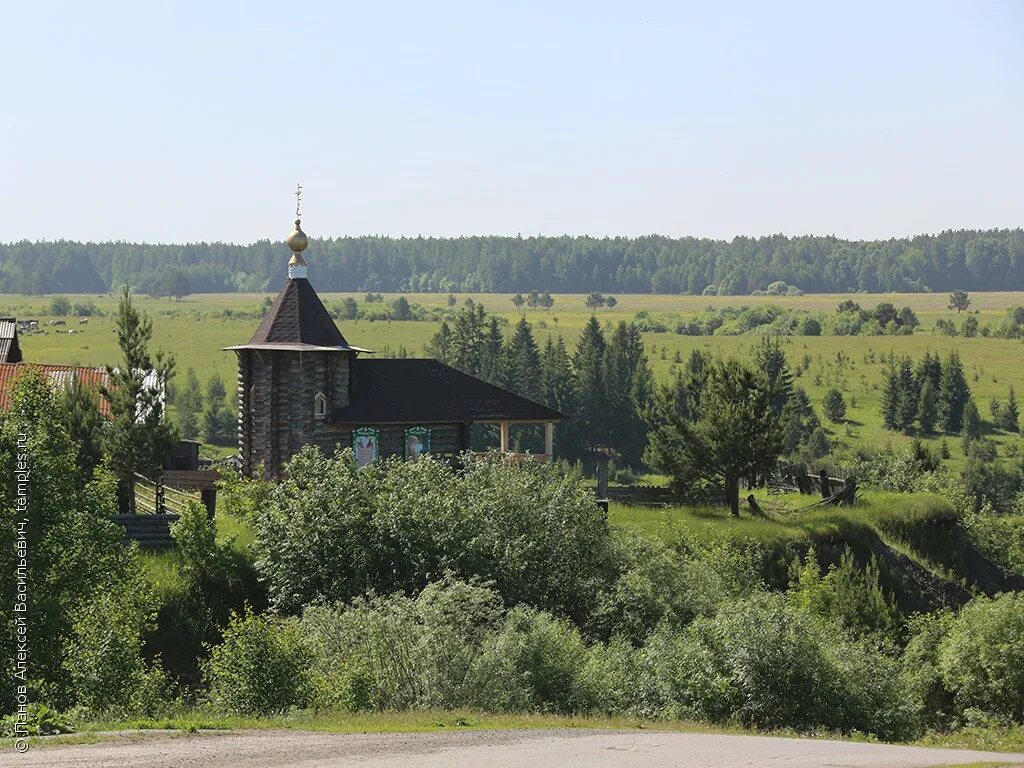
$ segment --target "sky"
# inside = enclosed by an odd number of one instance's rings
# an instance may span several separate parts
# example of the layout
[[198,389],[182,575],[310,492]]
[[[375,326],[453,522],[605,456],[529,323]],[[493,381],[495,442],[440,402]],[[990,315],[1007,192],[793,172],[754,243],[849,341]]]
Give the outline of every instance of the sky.
[[284,237],[293,223],[295,183],[303,184],[303,227],[310,236],[523,234],[733,236],[777,233],[882,238],[965,228],[1024,226],[1024,2],[784,2],[379,2],[33,2],[5,4],[0,66],[0,242],[41,239],[247,242]]

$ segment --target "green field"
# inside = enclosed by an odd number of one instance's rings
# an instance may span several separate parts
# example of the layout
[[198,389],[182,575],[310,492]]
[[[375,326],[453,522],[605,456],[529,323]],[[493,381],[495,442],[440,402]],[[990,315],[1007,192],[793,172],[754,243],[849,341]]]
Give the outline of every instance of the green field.
[[[978,407],[985,419],[990,398],[1005,399],[1009,386],[1024,394],[1024,342],[1019,340],[947,337],[933,334],[935,321],[943,317],[957,321],[957,314],[947,309],[946,294],[860,294],[851,296],[867,309],[882,301],[913,308],[922,324],[913,336],[784,336],[783,345],[794,368],[806,355],[812,362],[798,380],[818,406],[829,386],[842,389],[849,405],[846,424],[828,426],[831,439],[839,454],[867,446],[875,448],[904,446],[911,438],[884,430],[879,413],[882,377],[889,352],[919,358],[927,349],[944,354],[953,349],[960,351]],[[193,366],[203,378],[216,371],[230,387],[235,375],[235,355],[221,348],[248,340],[258,323],[255,314],[269,294],[208,294],[191,296],[179,302],[140,296],[137,303],[154,318],[155,344],[174,353],[181,370]],[[101,364],[116,361],[117,349],[109,312],[116,307],[116,296],[69,296],[71,300],[92,300],[107,316],[90,318],[82,327],[71,317],[61,333],[45,325],[49,297],[0,296],[0,310],[17,316],[38,318],[47,332],[23,336],[22,347],[26,361],[57,363]],[[818,295],[791,297],[715,297],[663,295],[622,295],[615,309],[598,309],[597,316],[606,323],[629,319],[639,310],[695,314],[710,306],[746,306],[772,304],[807,310],[829,310],[851,295]],[[647,333],[645,337],[653,370],[659,380],[667,380],[676,355],[685,358],[693,348],[742,357],[751,355],[757,336],[683,336],[672,333]],[[339,321],[349,342],[388,354],[403,348],[417,356],[438,325],[434,322]],[[557,294],[552,310],[525,310],[540,343],[548,336],[563,335],[572,344],[591,314],[581,295]],[[972,293],[972,308],[981,323],[998,323],[1010,306],[1024,304],[1024,292]],[[506,294],[458,294],[459,307],[468,296],[513,322],[519,317]],[[410,301],[428,308],[447,306],[444,294],[405,294]],[[1004,448],[1020,442],[1018,436],[996,433],[991,436]],[[326,305],[349,295],[362,301],[362,294],[323,294]],[[954,460],[963,455],[958,438],[947,440]],[[224,311],[255,313],[246,318],[223,316]]]

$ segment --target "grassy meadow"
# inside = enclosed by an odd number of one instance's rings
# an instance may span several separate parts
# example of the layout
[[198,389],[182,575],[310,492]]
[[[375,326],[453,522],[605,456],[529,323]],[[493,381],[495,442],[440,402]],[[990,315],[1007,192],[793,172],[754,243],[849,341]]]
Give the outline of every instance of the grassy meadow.
[[[748,306],[767,304],[817,311],[834,309],[840,301],[851,297],[867,309],[882,301],[913,308],[922,324],[913,336],[782,337],[784,346],[794,370],[806,357],[811,363],[798,379],[817,406],[832,385],[843,391],[848,405],[847,421],[838,425],[825,424],[839,453],[867,446],[875,448],[903,446],[912,438],[884,430],[879,412],[882,378],[890,353],[918,358],[927,350],[944,354],[953,349],[959,350],[980,412],[988,418],[990,398],[1005,399],[1010,385],[1024,395],[1024,342],[1016,340],[935,336],[934,325],[939,318],[963,320],[947,308],[946,294],[824,294],[789,297],[640,295],[620,295],[614,309],[600,308],[596,315],[606,323],[628,320],[639,310],[696,314],[711,306]],[[235,355],[221,348],[248,340],[258,323],[254,314],[244,318],[224,315],[225,311],[257,313],[268,294],[202,294],[178,301],[140,296],[137,303],[153,317],[155,345],[173,353],[181,370],[193,366],[203,378],[217,371],[230,388],[235,376]],[[47,333],[24,335],[21,346],[27,361],[99,365],[117,360],[116,342],[110,313],[116,306],[116,296],[68,296],[73,301],[92,300],[104,314],[80,326],[76,318],[68,318],[62,332],[45,325],[50,297],[0,296],[0,312],[39,319]],[[646,333],[649,356],[658,380],[668,380],[676,359],[684,359],[695,348],[726,355],[749,357],[758,336],[683,336],[672,333]],[[417,356],[438,325],[434,322],[339,321],[349,342],[388,354],[403,348]],[[582,295],[557,294],[552,310],[524,310],[540,344],[549,336],[562,335],[572,344],[591,314]],[[1024,304],[1024,292],[971,293],[980,324],[997,324],[1010,306]],[[512,322],[520,317],[507,294],[458,294],[459,307],[469,297]],[[410,301],[428,308],[447,306],[445,294],[404,294]],[[992,436],[1005,449],[1020,442],[1017,436],[994,432]],[[321,296],[328,306],[348,295],[362,301],[363,293],[334,293]],[[962,456],[960,441],[952,436],[947,442],[954,460]],[[940,437],[929,440],[937,448]]]

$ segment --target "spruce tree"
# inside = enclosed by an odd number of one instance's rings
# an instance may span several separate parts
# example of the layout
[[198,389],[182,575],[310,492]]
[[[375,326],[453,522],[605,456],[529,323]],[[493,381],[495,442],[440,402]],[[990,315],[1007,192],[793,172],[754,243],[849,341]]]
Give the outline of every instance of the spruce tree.
[[604,334],[596,318],[593,314],[583,328],[573,356],[573,366],[578,388],[577,395],[579,422],[585,444],[592,450],[608,446],[611,435],[608,426],[608,408],[606,358],[607,344]]
[[577,411],[576,384],[567,348],[563,339],[560,335],[556,343],[549,337],[541,355],[540,381],[541,385],[541,400],[544,404],[574,418],[556,425],[554,437],[556,455],[566,457],[575,457],[582,454],[583,448],[580,443],[580,432],[575,417]]
[[202,417],[202,428],[204,439],[208,442],[218,445],[228,445],[233,442],[235,423],[235,413],[227,406],[225,385],[219,375],[213,374],[207,384],[205,408]]
[[441,321],[441,325],[424,347],[424,351],[426,356],[447,364],[451,364],[454,354],[454,336],[446,319]]
[[827,418],[833,423],[837,423],[843,420],[846,414],[846,404],[841,392],[835,387],[828,389],[823,401],[823,410]]
[[647,426],[642,413],[649,404],[653,387],[653,376],[649,366],[641,332],[634,323],[620,322],[614,330],[607,346],[607,357],[606,364],[609,431],[622,458],[631,465],[638,465],[646,442]]
[[982,437],[982,422],[979,411],[973,398],[969,398],[966,403],[963,409],[962,422],[962,434],[965,447]]
[[490,383],[501,385],[507,380],[506,359],[504,348],[504,338],[499,317],[491,315],[487,322],[481,349],[479,376]]
[[536,401],[540,400],[542,396],[540,373],[541,366],[539,349],[534,339],[530,324],[522,317],[517,324],[505,351],[504,386],[512,392]]
[[486,312],[483,306],[467,299],[467,303],[454,317],[452,331],[452,353],[450,365],[462,371],[477,376],[481,374],[484,352]]
[[926,380],[930,382],[934,393],[938,391],[940,387],[942,371],[942,364],[938,353],[934,354],[927,350],[915,369],[915,375],[920,386]]
[[194,439],[200,436],[200,420],[203,409],[203,397],[201,384],[194,368],[189,367],[186,372],[184,387],[177,394],[175,401],[177,412],[179,433],[186,438]]
[[891,365],[886,374],[882,400],[882,412],[884,425],[889,429],[907,431],[911,429],[917,416],[919,393],[910,357],[904,357]]
[[821,426],[820,421],[811,404],[810,398],[801,387],[795,386],[782,414],[782,420],[784,440],[783,452],[788,455],[796,454],[802,446],[806,445],[811,435]]
[[942,367],[942,373],[938,398],[940,426],[943,431],[949,433],[957,433],[962,429],[964,408],[970,397],[970,388],[958,353],[954,349],[949,355]]
[[1005,430],[1011,432],[1019,432],[1019,409],[1016,401],[1014,387],[1010,385],[1008,397],[1006,404],[1002,407],[1000,415],[1000,426]]
[[938,404],[935,390],[930,379],[926,378],[922,384],[918,402],[917,419],[921,429],[924,434],[931,434],[934,430],[938,415]]
[[899,388],[898,401],[898,423],[899,429],[908,433],[912,428],[917,416],[918,409],[919,391],[913,371],[912,363],[909,357],[905,357],[901,360],[898,370],[898,384]]
[[754,351],[754,367],[765,374],[771,394],[773,408],[777,415],[781,413],[792,391],[792,376],[789,370],[785,354],[777,337],[762,336]]
[[885,374],[881,403],[883,423],[886,429],[895,430],[900,429],[900,388],[899,369],[894,365],[890,365]]

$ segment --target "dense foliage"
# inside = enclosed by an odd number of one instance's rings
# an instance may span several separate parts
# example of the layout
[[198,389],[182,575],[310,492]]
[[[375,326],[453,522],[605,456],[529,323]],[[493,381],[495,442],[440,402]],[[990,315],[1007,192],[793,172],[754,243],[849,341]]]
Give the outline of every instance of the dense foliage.
[[[796,292],[1004,290],[1024,290],[1024,230],[953,231],[884,241],[849,241],[830,236],[788,236],[740,237],[725,241],[688,237],[675,239],[656,235],[635,238],[551,237],[512,237],[410,238],[362,237],[311,240],[307,254],[320,290],[529,292],[534,291],[747,295],[757,291],[773,294]],[[106,292],[127,283],[154,295],[177,296],[193,292],[268,291],[282,278],[281,244],[263,240],[247,246],[213,243],[170,245],[123,243],[27,242],[0,245],[0,293]]]
[[[572,417],[560,424],[555,436],[555,451],[559,456],[576,459],[597,451],[613,454],[627,465],[638,465],[646,443],[647,425],[643,416],[653,390],[653,379],[639,326],[624,322],[605,328],[591,315],[571,353],[560,335],[556,341],[549,337],[543,349],[536,343],[530,323],[522,317],[507,340],[503,334],[501,318],[488,314],[482,305],[471,301],[449,320],[445,319],[425,348],[427,355]],[[514,438],[539,451],[542,444],[539,429],[518,431]]]
[[[139,571],[137,552],[121,545],[122,530],[109,519],[116,511],[114,478],[106,472],[84,477],[76,463],[78,448],[70,437],[66,412],[42,374],[29,367],[15,386],[12,406],[0,416],[0,463],[12,469],[0,476],[0,556],[4,573],[5,597],[0,608],[0,621],[8,638],[15,637],[15,619],[24,619],[31,652],[28,677],[15,678],[15,646],[7,641],[1,647],[4,685],[27,684],[33,697],[61,707],[79,704],[102,710],[114,708],[144,710],[155,703],[163,680],[158,666],[143,657],[143,632],[150,626],[154,604]],[[26,562],[23,573],[29,587],[27,610],[15,612],[16,539],[24,522]],[[27,476],[19,479],[13,471],[21,455],[27,463]],[[17,508],[18,486],[28,494],[27,512]],[[4,690],[4,708],[14,701],[11,691]]]
[[308,447],[290,462],[288,479],[274,488],[267,503],[256,514],[259,548],[258,564],[274,606],[292,612],[313,601],[350,599],[368,592],[416,591],[447,571],[464,578],[487,577],[511,604],[522,602],[582,620],[593,607],[589,599],[602,566],[606,524],[588,489],[553,465],[521,463],[495,458],[470,461],[462,472],[429,457],[413,462],[391,460],[358,470],[348,450],[331,459]]

